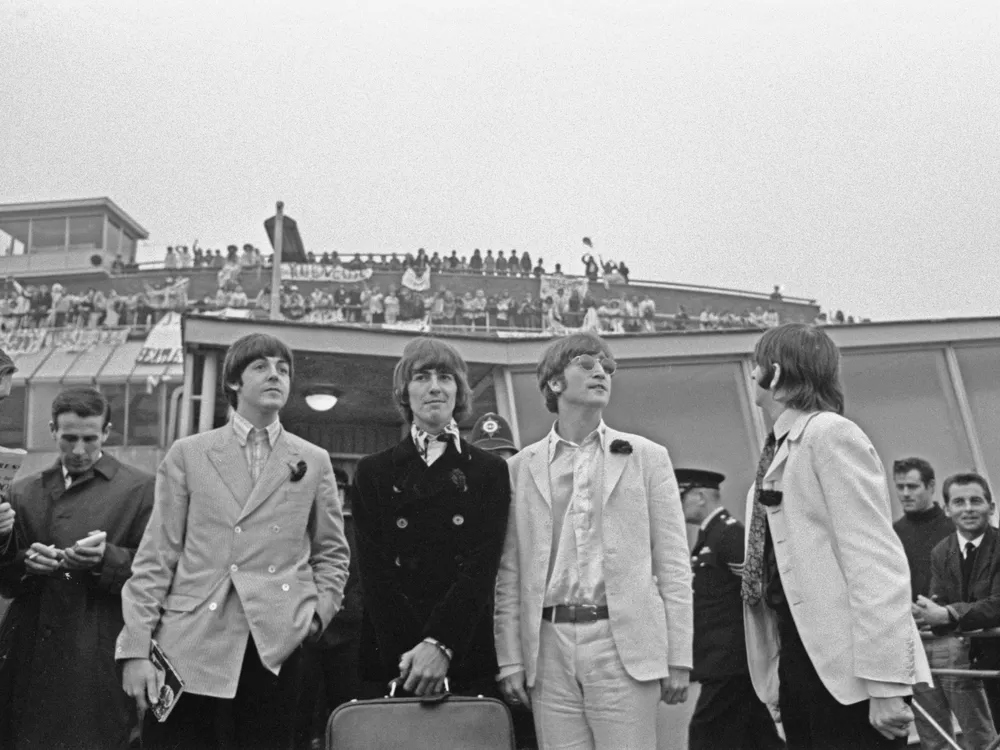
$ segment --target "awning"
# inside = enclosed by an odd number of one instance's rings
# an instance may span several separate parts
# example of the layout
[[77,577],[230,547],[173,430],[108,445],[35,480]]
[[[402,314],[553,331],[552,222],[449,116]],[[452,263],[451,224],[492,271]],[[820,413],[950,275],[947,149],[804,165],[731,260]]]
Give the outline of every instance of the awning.
[[59,383],[68,370],[80,356],[81,352],[68,350],[61,348],[50,349],[51,354],[34,373],[29,380],[33,383]]
[[98,344],[81,354],[77,360],[71,365],[64,375],[62,381],[62,385],[88,385],[93,384],[97,381],[97,377],[117,348],[124,345],[110,344]]
[[14,386],[20,386],[24,384],[53,352],[51,348],[42,348],[36,352],[25,354],[13,354],[12,357],[17,368],[12,381]]
[[[135,361],[144,344],[140,341],[130,341],[118,346],[112,353],[98,373],[99,381],[102,385],[127,382],[136,366]],[[164,366],[160,365],[161,371]]]

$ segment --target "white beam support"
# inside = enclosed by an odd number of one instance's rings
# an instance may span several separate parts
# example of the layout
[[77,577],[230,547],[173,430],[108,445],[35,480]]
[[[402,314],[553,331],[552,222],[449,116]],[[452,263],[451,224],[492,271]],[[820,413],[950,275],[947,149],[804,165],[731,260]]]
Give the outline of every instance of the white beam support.
[[218,353],[213,350],[207,350],[204,355],[200,400],[198,427],[198,432],[204,432],[210,430],[214,427],[214,420],[217,374]]

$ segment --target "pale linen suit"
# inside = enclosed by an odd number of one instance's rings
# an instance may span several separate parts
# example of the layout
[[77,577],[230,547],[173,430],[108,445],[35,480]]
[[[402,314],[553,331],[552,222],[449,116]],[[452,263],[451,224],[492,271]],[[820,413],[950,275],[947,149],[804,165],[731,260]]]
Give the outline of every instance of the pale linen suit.
[[[785,412],[791,426],[763,479],[763,489],[782,491],[782,503],[766,509],[782,584],[799,635],[822,683],[835,699],[844,705],[899,693],[883,683],[908,685],[932,680],[910,605],[910,575],[903,547],[892,527],[889,492],[883,466],[867,435],[854,423],[832,412]],[[778,657],[780,648],[776,612],[763,602],[753,607],[744,604],[744,618],[750,674],[757,693],[763,702],[774,705],[778,702]],[[746,519],[752,518],[754,493],[752,486],[747,498]],[[748,519],[746,542],[750,548]]]
[[[118,639],[116,660],[149,656],[150,639],[155,637],[186,682],[187,692],[218,698],[233,698],[236,691],[248,638],[251,634],[263,665],[277,675],[282,663],[306,638],[315,612],[325,628],[340,608],[348,573],[349,553],[335,478],[329,456],[324,450],[282,429],[256,484],[252,483],[249,467],[231,424],[174,442],[157,471],[154,510],[133,562],[133,573],[122,593],[125,626]],[[290,481],[298,461],[305,461],[306,472],[298,482]]]
[[[627,674],[638,681],[653,681],[668,676],[669,665],[691,668],[693,629],[692,576],[678,487],[667,450],[643,437],[606,428],[606,441],[609,446],[616,440],[628,441],[634,451],[629,455],[607,451],[604,457],[601,528],[604,576],[611,638]],[[553,525],[548,442],[547,438],[530,445],[509,460],[513,492],[505,543],[496,584],[494,632],[500,670],[515,664],[524,665],[528,688],[535,687],[538,669],[542,613],[552,546]]]

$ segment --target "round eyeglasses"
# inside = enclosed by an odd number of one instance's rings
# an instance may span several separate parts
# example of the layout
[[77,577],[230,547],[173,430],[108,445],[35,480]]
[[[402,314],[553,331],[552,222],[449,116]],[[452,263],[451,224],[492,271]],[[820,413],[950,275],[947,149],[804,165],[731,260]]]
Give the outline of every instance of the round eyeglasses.
[[613,375],[617,369],[617,364],[613,359],[600,355],[596,357],[589,354],[580,354],[571,359],[569,364],[574,364],[579,365],[583,370],[592,371],[600,363],[604,372],[609,376]]

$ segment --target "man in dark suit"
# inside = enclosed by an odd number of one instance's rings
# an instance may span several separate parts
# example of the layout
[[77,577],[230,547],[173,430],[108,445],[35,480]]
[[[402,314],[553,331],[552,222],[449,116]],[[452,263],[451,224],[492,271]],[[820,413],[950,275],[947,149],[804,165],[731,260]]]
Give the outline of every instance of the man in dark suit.
[[691,552],[694,604],[694,666],[691,679],[701,683],[700,695],[689,728],[689,749],[694,750],[757,748],[768,749],[784,747],[768,708],[757,697],[749,676],[743,625],[743,605],[740,597],[745,527],[721,505],[719,489],[725,476],[717,472],[694,469],[675,469],[686,523],[700,526],[697,538]]
[[[942,489],[946,510],[957,530],[937,544],[931,552],[931,597],[919,596],[913,611],[918,624],[929,626],[938,635],[943,637],[956,631],[969,631],[1000,626],[1000,546],[997,532],[988,522],[995,509],[989,485],[983,477],[974,473],[959,473],[945,479]],[[969,747],[986,747],[995,736],[992,719],[1000,715],[996,681],[962,680],[951,678],[943,686],[951,693],[949,701],[958,718]],[[944,642],[951,647],[942,653],[932,667],[991,669],[1000,668],[1000,649],[992,639],[967,639],[953,638]],[[930,732],[921,733],[921,740],[930,739]]]
[[352,494],[364,604],[361,654],[363,679],[380,684],[375,690],[382,693],[386,682],[400,677],[404,690],[425,696],[443,691],[446,676],[452,691],[496,694],[497,661],[493,643],[491,597],[505,534],[510,497],[509,473],[504,459],[462,441],[456,421],[467,413],[471,400],[466,363],[452,346],[439,340],[419,337],[407,345],[394,371],[393,396],[411,429],[399,445],[359,461]]

